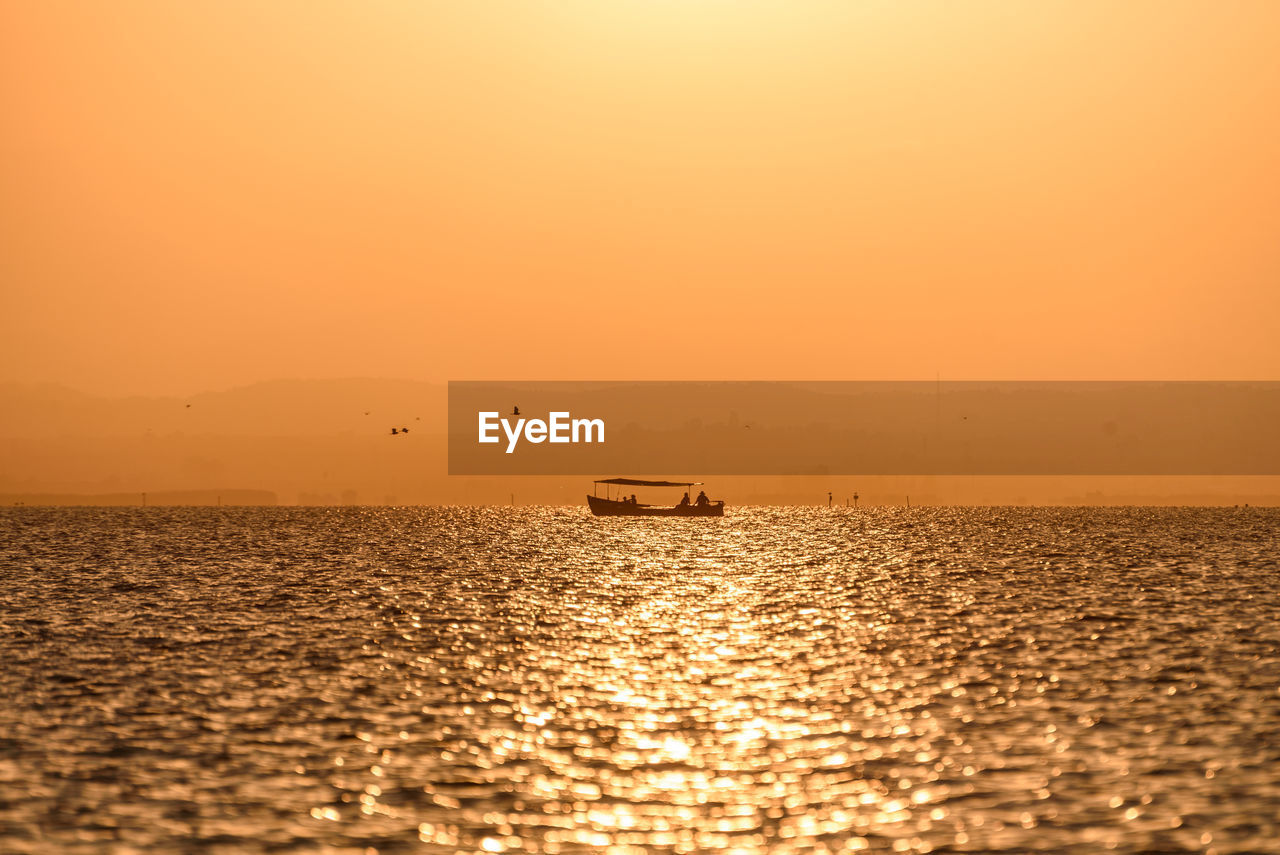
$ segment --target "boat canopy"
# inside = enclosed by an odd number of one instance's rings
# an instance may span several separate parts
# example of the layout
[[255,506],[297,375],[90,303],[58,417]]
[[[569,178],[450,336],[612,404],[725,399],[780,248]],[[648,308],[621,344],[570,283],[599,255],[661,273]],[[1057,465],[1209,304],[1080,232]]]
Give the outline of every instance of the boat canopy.
[[647,480],[623,478],[612,478],[608,479],[600,479],[593,482],[597,484],[604,484],[638,486],[660,487],[695,486],[701,485],[704,482],[679,482],[656,480]]

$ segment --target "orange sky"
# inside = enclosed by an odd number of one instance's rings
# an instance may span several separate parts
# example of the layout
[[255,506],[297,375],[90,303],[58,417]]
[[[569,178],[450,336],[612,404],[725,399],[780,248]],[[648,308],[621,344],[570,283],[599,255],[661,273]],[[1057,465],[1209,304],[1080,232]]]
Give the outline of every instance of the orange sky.
[[0,381],[53,381],[100,393],[183,394],[277,377],[881,379],[1280,379],[1280,2],[748,2],[744,0],[586,0],[547,2],[10,2],[0,5]]

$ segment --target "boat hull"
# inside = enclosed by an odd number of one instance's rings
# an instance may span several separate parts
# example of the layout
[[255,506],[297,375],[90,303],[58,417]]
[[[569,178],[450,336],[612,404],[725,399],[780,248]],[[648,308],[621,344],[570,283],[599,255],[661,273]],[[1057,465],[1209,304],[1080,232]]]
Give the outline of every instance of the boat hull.
[[679,505],[672,507],[651,506],[607,499],[588,495],[587,501],[593,515],[600,516],[678,517],[722,517],[724,513],[724,502],[714,502],[704,505]]

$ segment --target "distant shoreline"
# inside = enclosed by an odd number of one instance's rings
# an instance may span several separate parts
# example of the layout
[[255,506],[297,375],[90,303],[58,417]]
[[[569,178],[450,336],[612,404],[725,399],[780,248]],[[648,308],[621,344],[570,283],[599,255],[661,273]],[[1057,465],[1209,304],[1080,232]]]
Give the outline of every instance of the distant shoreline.
[[[376,504],[354,503],[281,503],[274,492],[261,490],[147,492],[145,505],[140,492],[87,494],[65,493],[0,493],[0,508],[25,507],[220,507],[339,508],[410,508],[469,507],[481,508],[528,507],[586,508],[585,504],[530,503],[513,506],[505,503],[392,503]],[[1264,509],[1280,508],[1280,496],[1261,496],[1244,501],[1233,501],[1227,498],[1165,497],[1129,497],[1117,496],[1093,501],[1074,499],[1047,502],[975,503],[913,502],[909,509],[956,508],[1214,508]],[[729,510],[767,508],[814,508],[827,510],[825,503],[780,502],[776,503],[745,502],[732,506]],[[864,502],[856,508],[839,504],[828,509],[835,511],[876,510],[884,508],[908,508],[904,505],[891,502],[877,503]]]

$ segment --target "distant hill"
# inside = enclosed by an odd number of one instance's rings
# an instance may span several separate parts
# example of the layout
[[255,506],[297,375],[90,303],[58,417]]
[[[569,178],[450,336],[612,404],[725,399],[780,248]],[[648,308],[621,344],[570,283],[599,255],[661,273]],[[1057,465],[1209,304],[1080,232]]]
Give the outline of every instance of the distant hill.
[[[213,504],[235,492],[247,504],[306,501],[317,503],[381,502],[401,496],[403,501],[426,501],[439,490],[445,466],[446,385],[402,380],[352,378],[325,380],[278,380],[184,397],[99,397],[52,385],[0,384],[0,492],[10,496],[6,504],[134,504],[146,490],[157,504]],[[411,431],[391,436],[392,427]]]
[[393,426],[443,432],[447,405],[445,385],[403,380],[353,378],[326,380],[274,380],[221,391],[205,392],[185,397],[97,397],[54,385],[0,384],[0,437],[113,437],[174,434],[236,436],[331,436],[349,434],[381,435]]
[[134,492],[124,493],[0,493],[0,506],[214,506],[272,506],[278,503],[276,493],[260,490],[191,490],[187,491],[166,491],[151,493]]

